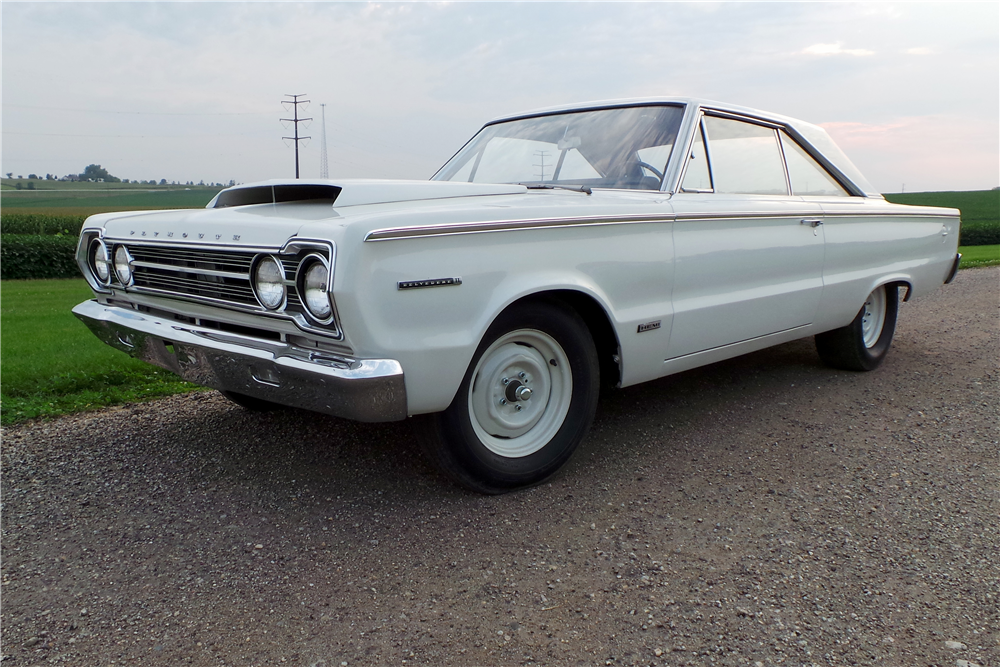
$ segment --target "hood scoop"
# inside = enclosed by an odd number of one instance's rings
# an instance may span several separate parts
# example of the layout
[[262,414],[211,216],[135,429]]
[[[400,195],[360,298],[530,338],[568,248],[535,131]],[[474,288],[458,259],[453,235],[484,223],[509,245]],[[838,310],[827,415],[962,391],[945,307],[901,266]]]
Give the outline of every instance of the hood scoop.
[[220,192],[211,208],[222,208],[263,204],[271,204],[293,202],[312,202],[333,204],[342,191],[341,187],[333,185],[307,184],[270,184],[230,189]]
[[335,183],[323,182],[270,181],[234,187],[223,191],[209,204],[207,208],[222,208],[269,204],[301,202],[321,203],[341,207],[461,197],[521,194],[526,193],[526,188],[521,185],[426,181],[359,179],[344,179]]

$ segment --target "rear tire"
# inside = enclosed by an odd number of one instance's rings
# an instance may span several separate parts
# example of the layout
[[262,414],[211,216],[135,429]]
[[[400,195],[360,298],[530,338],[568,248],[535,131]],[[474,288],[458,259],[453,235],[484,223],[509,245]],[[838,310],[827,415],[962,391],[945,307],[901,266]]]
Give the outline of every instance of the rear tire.
[[888,352],[894,334],[898,309],[898,289],[894,284],[879,287],[869,295],[855,319],[847,326],[823,333],[815,336],[816,347],[823,362],[834,368],[856,371],[872,371],[881,364]]
[[596,412],[600,376],[598,358],[592,336],[578,313],[558,302],[531,301],[502,313],[487,331],[449,408],[424,420],[424,448],[430,459],[447,475],[468,489],[487,494],[498,494],[543,481],[564,465],[584,438]]

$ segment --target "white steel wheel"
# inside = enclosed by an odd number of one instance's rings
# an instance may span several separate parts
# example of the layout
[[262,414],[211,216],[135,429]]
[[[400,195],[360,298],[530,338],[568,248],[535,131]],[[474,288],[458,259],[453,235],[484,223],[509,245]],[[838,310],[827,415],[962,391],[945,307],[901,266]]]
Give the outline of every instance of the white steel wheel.
[[600,367],[593,338],[581,315],[564,303],[553,299],[539,298],[514,304],[496,318],[485,334],[448,409],[420,421],[424,448],[431,461],[453,480],[474,491],[491,494],[502,493],[541,482],[565,464],[586,435],[596,411],[600,382]]
[[863,342],[867,349],[873,348],[877,343],[882,333],[885,323],[887,303],[885,287],[881,286],[869,295],[861,311],[861,326]]
[[469,388],[468,405],[472,426],[483,445],[495,454],[511,458],[523,457],[537,452],[553,438],[565,421],[572,397],[573,376],[569,361],[561,345],[549,334],[533,329],[520,329],[508,333],[495,340],[481,357],[473,373],[473,381]]

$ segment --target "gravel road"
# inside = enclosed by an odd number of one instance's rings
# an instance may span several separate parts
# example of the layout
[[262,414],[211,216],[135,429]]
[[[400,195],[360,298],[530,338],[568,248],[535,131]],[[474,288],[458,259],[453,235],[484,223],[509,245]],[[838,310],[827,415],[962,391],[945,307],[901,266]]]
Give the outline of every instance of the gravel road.
[[2,539],[2,650],[4,665],[451,665],[1000,665],[1000,467],[998,458],[998,314],[1000,270],[962,270],[954,284],[902,306],[895,344],[883,368],[865,375],[822,367],[809,339],[603,396],[592,432],[570,465],[548,484],[502,497],[478,497],[450,485],[425,465],[407,424],[363,425],[302,412],[249,413],[211,391],[7,429],[3,432]]

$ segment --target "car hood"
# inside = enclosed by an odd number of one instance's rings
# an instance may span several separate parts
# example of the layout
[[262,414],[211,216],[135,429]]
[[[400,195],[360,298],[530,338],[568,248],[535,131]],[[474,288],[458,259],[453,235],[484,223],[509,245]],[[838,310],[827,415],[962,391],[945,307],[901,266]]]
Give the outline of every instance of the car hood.
[[434,200],[523,194],[528,191],[524,186],[514,185],[366,179],[345,179],[341,180],[274,180],[248,184],[226,190],[273,189],[276,193],[283,187],[301,186],[327,188],[331,195],[328,199],[285,200],[279,202],[217,208],[159,211],[139,211],[94,215],[85,223],[88,228],[103,228],[110,238],[162,243],[189,243],[249,246],[273,246],[278,239],[286,239],[299,234],[300,228],[310,223],[323,221],[326,232],[330,233],[361,211],[380,204],[399,205],[408,202],[425,202]]
[[365,205],[459,197],[516,194],[524,193],[527,189],[521,185],[434,181],[369,179],[341,179],[337,180],[317,179],[275,179],[266,181],[245,184],[224,190],[207,207],[224,206],[227,198],[232,200],[249,199],[257,202],[278,203],[312,200],[332,200],[335,208],[340,208]]

